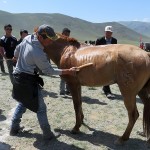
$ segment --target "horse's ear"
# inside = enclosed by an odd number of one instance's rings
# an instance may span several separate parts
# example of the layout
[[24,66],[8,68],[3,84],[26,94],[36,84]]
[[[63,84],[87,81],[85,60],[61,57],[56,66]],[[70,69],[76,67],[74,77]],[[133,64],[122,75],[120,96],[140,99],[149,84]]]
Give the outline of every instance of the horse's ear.
[[35,32],[37,32],[39,27],[37,26],[35,26],[33,30]]
[[57,37],[60,38],[62,37],[62,34],[58,33],[56,33]]
[[69,37],[66,36],[59,33],[56,33],[59,39],[60,38],[68,41]]

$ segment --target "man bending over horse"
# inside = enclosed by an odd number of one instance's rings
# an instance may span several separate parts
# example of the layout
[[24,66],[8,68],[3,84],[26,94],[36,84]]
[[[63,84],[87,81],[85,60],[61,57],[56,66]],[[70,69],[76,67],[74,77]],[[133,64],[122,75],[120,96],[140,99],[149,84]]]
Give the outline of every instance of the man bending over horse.
[[46,55],[43,50],[47,45],[51,44],[58,38],[53,29],[48,25],[41,25],[36,32],[31,35],[26,36],[23,41],[19,44],[15,50],[14,55],[17,59],[17,63],[13,73],[14,77],[13,89],[12,94],[13,98],[19,102],[12,119],[10,130],[10,135],[13,136],[17,135],[20,130],[20,124],[23,113],[25,113],[26,109],[27,108],[36,113],[41,129],[43,133],[43,138],[47,140],[48,139],[49,140],[57,136],[56,135],[56,134],[51,131],[51,128],[48,121],[46,107],[43,97],[40,90],[39,85],[43,86],[43,81],[34,71],[36,67],[40,68],[44,74],[51,75],[62,75],[66,74],[70,75],[74,75],[76,71],[74,68],[66,69],[53,69],[46,56]]

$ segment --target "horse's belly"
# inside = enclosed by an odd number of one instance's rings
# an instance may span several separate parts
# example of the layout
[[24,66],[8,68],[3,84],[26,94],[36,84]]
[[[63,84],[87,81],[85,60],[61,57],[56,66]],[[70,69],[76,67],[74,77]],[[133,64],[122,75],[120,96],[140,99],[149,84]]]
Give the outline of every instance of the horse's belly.
[[114,73],[112,69],[111,68],[109,69],[105,68],[97,69],[93,67],[88,67],[90,68],[85,68],[82,70],[77,74],[78,80],[79,81],[81,85],[86,86],[100,86],[107,85],[111,84],[115,82],[114,77]]

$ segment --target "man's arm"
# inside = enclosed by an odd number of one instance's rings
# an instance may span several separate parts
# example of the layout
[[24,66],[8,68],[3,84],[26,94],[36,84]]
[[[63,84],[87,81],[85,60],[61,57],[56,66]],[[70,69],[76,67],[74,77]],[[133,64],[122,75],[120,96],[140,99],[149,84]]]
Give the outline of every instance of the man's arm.
[[1,45],[0,47],[0,54],[6,59],[5,51],[3,47]]

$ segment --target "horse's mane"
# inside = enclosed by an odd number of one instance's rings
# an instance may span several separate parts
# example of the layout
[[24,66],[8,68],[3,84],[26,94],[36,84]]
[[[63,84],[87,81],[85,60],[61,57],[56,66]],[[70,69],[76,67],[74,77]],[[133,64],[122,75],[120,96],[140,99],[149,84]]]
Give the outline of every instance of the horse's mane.
[[58,38],[62,38],[61,39],[66,41],[69,42],[69,44],[78,48],[81,46],[80,43],[79,41],[78,43],[78,40],[74,38],[65,36],[59,33],[56,34],[60,37]]

